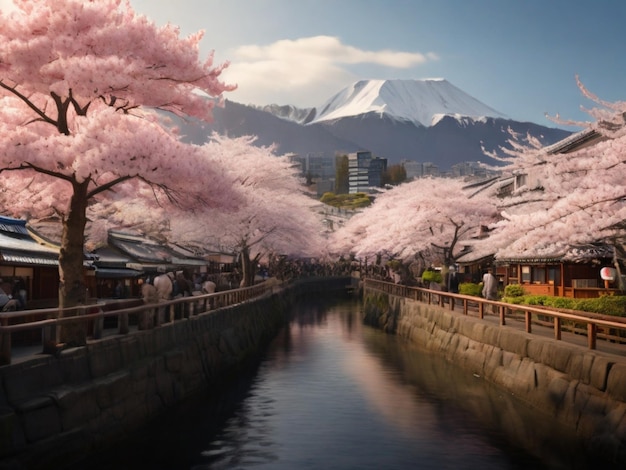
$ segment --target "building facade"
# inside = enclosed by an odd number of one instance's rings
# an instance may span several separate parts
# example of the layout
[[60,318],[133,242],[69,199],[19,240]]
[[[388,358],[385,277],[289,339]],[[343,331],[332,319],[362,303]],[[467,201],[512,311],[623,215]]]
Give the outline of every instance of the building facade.
[[371,152],[367,151],[361,151],[348,154],[348,163],[349,169],[348,173],[349,193],[354,194],[362,192],[371,192],[371,188],[382,187],[383,176],[387,168],[387,159],[383,158],[373,157]]

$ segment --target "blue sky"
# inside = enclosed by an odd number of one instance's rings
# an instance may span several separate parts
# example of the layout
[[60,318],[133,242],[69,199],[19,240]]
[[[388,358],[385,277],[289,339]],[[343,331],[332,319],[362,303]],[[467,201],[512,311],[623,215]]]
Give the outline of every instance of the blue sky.
[[228,82],[238,84],[239,90],[225,95],[229,99],[246,104],[292,104],[300,107],[319,106],[345,86],[359,79],[444,78],[473,97],[513,119],[554,126],[544,115],[560,114],[563,119],[586,120],[591,119],[579,108],[594,106],[578,90],[575,80],[577,74],[590,91],[607,101],[626,100],[626,1],[620,0],[262,0],[129,0],[137,12],[149,16],[158,24],[169,22],[179,26],[184,36],[202,29],[206,32],[202,45],[204,54],[214,49],[217,62],[230,61],[231,65],[224,75]]

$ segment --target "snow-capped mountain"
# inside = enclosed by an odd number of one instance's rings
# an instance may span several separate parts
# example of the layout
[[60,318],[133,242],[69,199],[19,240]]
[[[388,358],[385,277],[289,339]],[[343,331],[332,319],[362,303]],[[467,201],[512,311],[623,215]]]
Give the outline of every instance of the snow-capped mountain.
[[499,162],[488,159],[482,149],[497,150],[509,146],[510,130],[521,136],[531,135],[545,145],[553,144],[568,136],[571,132],[527,122],[514,121],[442,79],[434,80],[365,80],[357,82],[334,95],[320,108],[299,109],[293,106],[248,106],[226,100],[225,107],[214,109],[215,122],[210,125],[197,126],[181,123],[181,132],[189,142],[202,144],[213,131],[233,137],[248,135],[257,136],[256,145],[276,145],[277,154],[287,154],[329,156],[367,150],[376,156],[388,159],[390,165],[407,160],[432,163],[445,172],[458,163],[480,161],[498,165]]
[[482,103],[453,85],[445,79],[429,79],[425,80],[361,80],[345,88],[330,99],[320,108],[312,122],[326,121],[372,113],[388,116],[393,119],[412,122],[425,127],[429,127],[435,124],[445,115],[479,119],[487,117],[506,118],[503,114]]

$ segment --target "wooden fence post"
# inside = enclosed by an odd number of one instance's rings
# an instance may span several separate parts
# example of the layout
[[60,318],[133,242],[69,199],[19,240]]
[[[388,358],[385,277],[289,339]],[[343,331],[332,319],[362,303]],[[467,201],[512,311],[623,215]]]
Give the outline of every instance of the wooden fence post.
[[556,340],[561,340],[561,319],[558,317],[554,317],[553,324],[554,322],[554,335]]
[[596,348],[597,327],[596,325],[592,323],[588,323],[587,326],[588,341],[588,345],[589,349],[595,350]]
[[[3,331],[0,337],[1,344],[0,351],[0,365],[7,365],[11,363],[11,331]],[[3,326],[8,326],[8,317],[2,317],[0,324]]]

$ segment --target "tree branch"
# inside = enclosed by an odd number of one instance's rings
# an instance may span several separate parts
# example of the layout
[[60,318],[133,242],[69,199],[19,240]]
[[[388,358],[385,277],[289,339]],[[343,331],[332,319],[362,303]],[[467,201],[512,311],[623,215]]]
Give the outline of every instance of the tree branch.
[[72,177],[62,174],[64,173],[57,172],[36,166],[28,162],[20,163],[20,166],[11,168],[1,168],[0,173],[7,171],[13,171],[30,170],[70,182],[74,181]]
[[87,193],[87,198],[91,198],[98,194],[106,191],[110,189],[116,185],[128,180],[134,178],[134,176],[127,175],[114,179],[107,183],[97,187]]
[[37,114],[39,115],[42,121],[57,127],[57,121],[55,121],[48,116],[41,110],[27,97],[18,91],[17,91],[16,87],[12,87],[8,85],[2,80],[0,80],[0,87],[1,87],[13,94],[21,100]]

